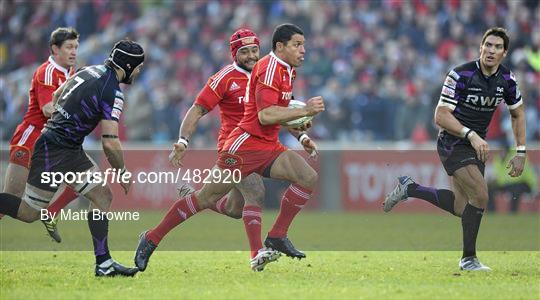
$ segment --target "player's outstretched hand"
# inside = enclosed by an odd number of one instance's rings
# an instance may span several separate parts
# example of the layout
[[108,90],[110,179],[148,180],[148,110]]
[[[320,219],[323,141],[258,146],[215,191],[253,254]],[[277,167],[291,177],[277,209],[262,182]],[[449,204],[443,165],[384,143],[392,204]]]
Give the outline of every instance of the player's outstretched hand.
[[310,98],[306,103],[306,104],[305,108],[307,112],[306,116],[313,116],[325,110],[324,101],[322,96],[315,96],[317,97]]
[[516,155],[511,159],[506,167],[506,168],[510,170],[508,174],[512,177],[517,177],[521,176],[522,173],[524,168],[525,160],[526,160],[525,156],[518,156]]
[[307,153],[309,153],[311,158],[316,159],[316,158],[318,154],[318,148],[315,142],[310,138],[306,138],[302,141],[302,145]]
[[471,134],[470,141],[473,148],[475,149],[478,159],[482,161],[482,162],[486,162],[488,158],[489,150],[489,146],[487,142],[483,139],[477,134],[477,133],[473,132]]
[[169,160],[173,166],[177,167],[181,167],[182,166],[182,162],[181,161],[183,157],[185,154],[186,147],[184,144],[176,143],[174,145],[174,150],[170,153],[169,158]]

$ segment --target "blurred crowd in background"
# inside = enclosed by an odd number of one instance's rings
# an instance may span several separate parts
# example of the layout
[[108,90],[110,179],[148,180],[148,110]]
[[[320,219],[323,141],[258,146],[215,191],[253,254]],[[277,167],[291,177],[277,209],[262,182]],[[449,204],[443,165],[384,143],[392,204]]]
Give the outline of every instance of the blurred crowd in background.
[[[326,101],[327,111],[315,119],[310,135],[322,140],[358,143],[373,141],[409,141],[420,143],[434,140],[438,134],[432,118],[445,74],[453,67],[478,57],[481,38],[486,28],[501,25],[510,31],[510,50],[504,62],[516,75],[527,106],[528,140],[540,141],[540,6],[538,1],[500,0],[438,0],[276,1],[179,1],[173,0],[151,1],[117,1],[99,0],[77,1],[0,1],[1,34],[0,39],[0,104],[2,141],[8,140],[17,124],[21,121],[28,102],[28,91],[33,72],[49,55],[48,39],[51,32],[58,26],[72,26],[80,32],[78,66],[102,63],[115,41],[127,37],[142,43],[148,56],[142,74],[133,86],[125,87],[127,101],[122,118],[122,136],[124,140],[158,143],[168,143],[177,139],[179,123],[209,76],[231,61],[227,38],[239,27],[249,27],[261,37],[261,57],[270,51],[272,30],[276,25],[287,22],[298,24],[304,31],[306,39],[306,60],[298,72],[294,93],[296,99],[306,99],[321,94]],[[202,119],[193,141],[197,147],[214,147],[219,125],[219,114],[215,112]],[[500,140],[512,132],[507,108],[502,104],[491,123],[490,138]]]

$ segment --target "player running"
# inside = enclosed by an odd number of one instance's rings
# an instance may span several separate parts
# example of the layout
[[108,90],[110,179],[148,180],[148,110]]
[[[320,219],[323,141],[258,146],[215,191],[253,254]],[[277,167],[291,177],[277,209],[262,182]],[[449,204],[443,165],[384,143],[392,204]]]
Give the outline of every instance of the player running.
[[[77,173],[99,172],[99,168],[87,155],[82,147],[83,139],[92,132],[99,123],[101,125],[103,149],[111,166],[122,175],[126,172],[121,144],[118,138],[118,123],[123,107],[124,97],[118,83],[131,84],[140,71],[144,60],[144,53],[141,46],[131,41],[123,40],[115,44],[108,59],[105,64],[87,67],[77,73],[54,93],[53,102],[55,110],[46,125],[41,136],[37,139],[32,157],[32,162],[23,198],[7,193],[0,193],[0,212],[25,222],[32,222],[39,218],[41,208],[47,207],[58,188],[43,181],[43,174],[64,173],[75,173],[80,181],[66,184],[91,201],[88,216],[88,224],[92,237],[96,261],[95,276],[133,276],[138,272],[138,268],[127,268],[112,260],[108,247],[108,220],[104,212],[108,211],[112,200],[112,193],[108,185],[104,185],[98,180],[84,176],[79,177]],[[127,195],[131,182],[128,180],[120,183]]]
[[440,189],[422,186],[416,183],[408,176],[399,177],[397,187],[385,198],[384,211],[388,212],[398,203],[410,197],[423,199],[461,218],[463,233],[463,254],[459,264],[460,270],[487,271],[492,270],[480,262],[476,255],[476,241],[482,217],[488,201],[487,185],[483,176],[489,149],[488,144],[484,139],[493,114],[499,104],[504,100],[510,111],[513,131],[517,145],[517,154],[508,165],[510,177],[521,176],[525,161],[525,118],[523,101],[514,74],[501,63],[509,48],[509,38],[505,29],[496,27],[488,29],[483,36],[480,48],[480,58],[457,67],[449,72],[445,80],[435,114],[435,121],[441,128],[437,144],[438,153],[445,170],[452,180],[452,190]]
[[[241,120],[244,114],[244,97],[252,68],[259,59],[259,39],[254,32],[248,29],[239,29],[230,37],[230,49],[233,63],[226,66],[212,76],[197,97],[193,105],[188,111],[180,127],[179,134],[180,138],[170,156],[171,161],[178,167],[186,152],[189,140],[196,129],[199,119],[215,108],[218,104],[220,108],[221,126],[218,139],[218,152],[222,151],[226,138]],[[261,228],[262,224],[261,209],[265,193],[264,185],[260,175],[253,173],[245,178],[224,197],[217,202],[211,209],[219,213],[235,218],[242,218],[251,249],[251,256],[250,265],[253,270],[262,271],[267,263],[278,260],[280,253],[263,247],[261,237]]]
[[[54,110],[52,102],[53,94],[74,72],[77,55],[79,34],[75,29],[61,27],[53,31],[50,36],[49,44],[51,55],[34,73],[29,94],[29,102],[28,109],[21,124],[18,125],[10,143],[10,150],[9,163],[6,171],[4,188],[3,192],[12,194],[18,197],[22,197],[30,168],[30,159],[32,155],[35,143],[41,133],[42,129]],[[68,186],[47,209],[50,216],[55,216],[60,210],[78,196]],[[61,242],[61,238],[57,231],[55,218],[41,219],[49,235],[57,242]]]
[[[315,97],[308,100],[305,107],[292,109],[287,107],[292,97],[293,83],[296,72],[294,68],[302,65],[305,52],[303,31],[294,24],[283,24],[275,28],[272,39],[272,52],[257,62],[253,68],[249,82],[249,87],[244,100],[245,113],[242,120],[225,141],[214,170],[222,175],[231,170],[240,170],[243,179],[253,173],[273,178],[287,180],[292,183],[283,196],[279,214],[265,241],[265,246],[281,252],[291,257],[304,258],[305,254],[295,249],[287,237],[287,231],[292,221],[310,197],[318,178],[317,173],[300,155],[282,145],[278,139],[279,124],[305,116],[313,116],[325,110],[322,97]],[[225,194],[236,185],[216,180],[206,184],[199,190],[179,200],[172,206],[158,226],[141,234],[135,256],[135,263],[141,272],[145,270],[151,255],[165,235],[172,229],[198,212],[214,205]],[[315,151],[315,144],[311,140],[303,146],[309,152]],[[173,164],[179,163],[173,159]]]

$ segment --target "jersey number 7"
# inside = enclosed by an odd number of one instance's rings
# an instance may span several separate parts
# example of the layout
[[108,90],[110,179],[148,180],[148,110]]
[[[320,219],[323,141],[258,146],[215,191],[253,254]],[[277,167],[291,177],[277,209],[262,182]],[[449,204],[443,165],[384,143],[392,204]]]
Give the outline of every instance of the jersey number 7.
[[77,76],[73,79],[76,81],[75,85],[72,86],[62,97],[62,99],[66,99],[76,88],[82,84],[85,80],[81,78],[78,76]]

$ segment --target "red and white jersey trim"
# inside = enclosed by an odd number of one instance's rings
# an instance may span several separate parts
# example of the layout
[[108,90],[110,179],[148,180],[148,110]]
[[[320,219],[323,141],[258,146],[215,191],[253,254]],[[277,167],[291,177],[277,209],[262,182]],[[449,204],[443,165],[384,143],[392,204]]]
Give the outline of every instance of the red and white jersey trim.
[[22,136],[17,145],[19,146],[23,146],[26,142],[28,138],[31,134],[33,131],[35,127],[32,125],[28,125],[27,129],[24,131]]
[[211,89],[215,91],[218,86],[220,82],[224,77],[235,69],[233,65],[232,64],[225,67],[219,72],[216,75],[212,80],[212,83],[209,85]]

